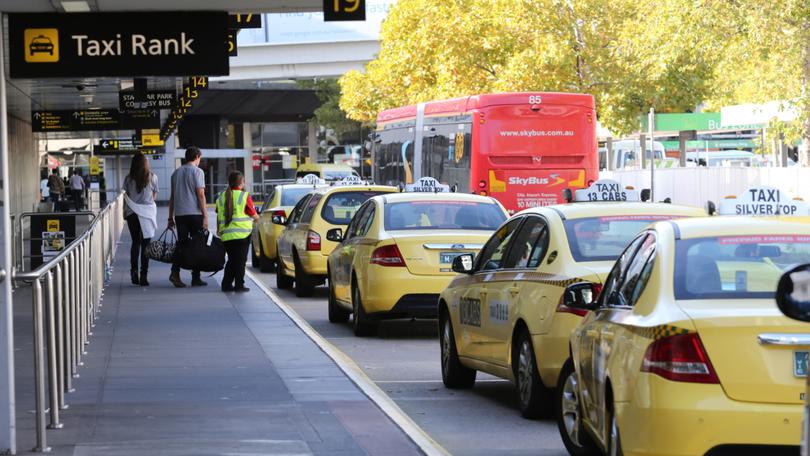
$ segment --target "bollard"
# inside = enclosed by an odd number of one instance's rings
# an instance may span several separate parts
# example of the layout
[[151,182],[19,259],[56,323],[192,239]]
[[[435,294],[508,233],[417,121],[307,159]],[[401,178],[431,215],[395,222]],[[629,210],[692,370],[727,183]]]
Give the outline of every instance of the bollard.
[[45,406],[45,368],[43,356],[44,347],[41,287],[39,279],[35,279],[33,283],[33,315],[34,337],[34,354],[35,388],[36,438],[36,447],[31,451],[38,452],[49,452],[50,448],[47,445],[46,437]]
[[47,324],[47,333],[48,377],[48,384],[50,403],[49,402],[50,420],[49,429],[59,429],[63,427],[59,420],[59,412],[61,408],[59,404],[59,392],[57,362],[54,293],[53,275],[51,271],[48,271],[45,277],[47,296],[46,306]]

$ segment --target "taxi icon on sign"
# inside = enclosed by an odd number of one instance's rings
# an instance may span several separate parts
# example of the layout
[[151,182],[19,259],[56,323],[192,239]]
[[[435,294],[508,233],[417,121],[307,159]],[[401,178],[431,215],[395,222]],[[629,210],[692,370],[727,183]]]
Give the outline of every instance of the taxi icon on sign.
[[59,38],[57,29],[25,29],[24,33],[25,53],[25,61],[31,63],[59,62]]

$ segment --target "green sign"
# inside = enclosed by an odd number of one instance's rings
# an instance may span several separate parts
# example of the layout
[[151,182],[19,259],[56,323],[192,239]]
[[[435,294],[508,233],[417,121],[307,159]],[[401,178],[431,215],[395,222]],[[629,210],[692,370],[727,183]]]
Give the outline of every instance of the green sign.
[[[701,131],[730,130],[749,130],[762,128],[762,125],[738,125],[721,127],[721,114],[716,112],[705,112],[703,113],[667,113],[655,115],[655,124],[654,129],[658,132],[670,132],[694,130]],[[648,127],[647,116],[640,116],[641,131],[648,132]]]
[[[687,150],[692,150],[696,149],[700,150],[711,149],[753,149],[755,146],[754,141],[743,139],[718,139],[716,140],[703,140],[687,141],[686,146]],[[679,141],[661,141],[666,151],[679,151]]]

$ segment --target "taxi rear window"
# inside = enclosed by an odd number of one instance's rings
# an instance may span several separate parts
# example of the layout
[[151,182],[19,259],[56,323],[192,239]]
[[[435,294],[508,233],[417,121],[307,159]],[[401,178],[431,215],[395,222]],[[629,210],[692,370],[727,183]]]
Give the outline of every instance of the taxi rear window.
[[368,191],[348,191],[333,194],[329,196],[323,205],[321,212],[321,217],[332,225],[348,225],[358,208],[367,200],[372,197],[386,192]]
[[401,230],[440,229],[473,230],[488,230],[493,231],[498,228],[506,218],[503,212],[496,204],[480,202],[450,201],[411,201],[387,204],[385,208],[384,227],[386,231]]
[[283,189],[281,196],[281,206],[295,206],[301,199],[305,195],[313,189],[309,187],[303,187],[301,188],[287,188]]
[[713,237],[679,240],[676,245],[675,278],[675,298],[682,300],[705,299],[772,299],[779,279],[784,272],[797,264],[810,263],[810,235],[751,235],[749,236],[735,236]]
[[564,223],[571,253],[576,262],[596,261],[613,261],[618,257],[637,234],[651,223],[664,220],[670,220],[676,217],[665,215],[632,215],[628,216],[607,216],[565,220]]

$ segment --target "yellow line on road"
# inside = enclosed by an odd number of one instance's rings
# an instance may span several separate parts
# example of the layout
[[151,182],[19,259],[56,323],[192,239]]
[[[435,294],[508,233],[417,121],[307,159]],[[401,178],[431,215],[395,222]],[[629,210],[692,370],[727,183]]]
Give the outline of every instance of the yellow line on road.
[[247,274],[260,289],[273,300],[276,305],[328,356],[333,360],[336,364],[368,398],[378,406],[427,456],[450,456],[449,452],[433,439],[418,425],[381,389],[375,383],[354,361],[322,336],[276,293],[259,280],[252,271],[246,270]]

